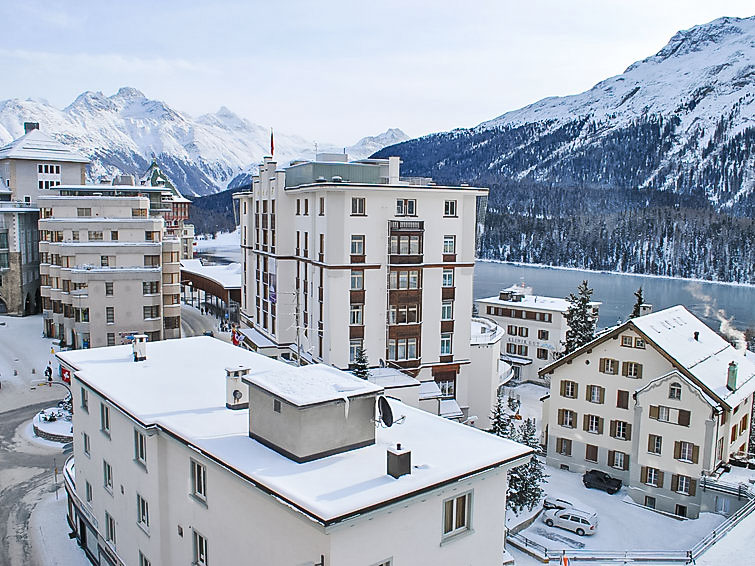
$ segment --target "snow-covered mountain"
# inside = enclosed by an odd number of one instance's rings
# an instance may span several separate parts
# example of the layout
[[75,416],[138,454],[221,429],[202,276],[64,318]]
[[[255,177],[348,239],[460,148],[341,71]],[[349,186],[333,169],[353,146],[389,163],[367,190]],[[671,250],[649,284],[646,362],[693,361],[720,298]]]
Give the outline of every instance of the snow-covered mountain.
[[677,33],[659,53],[630,65],[623,74],[604,80],[585,92],[571,96],[547,98],[471,128],[426,136],[377,153],[402,155],[405,173],[492,183],[520,182],[565,187],[604,188],[651,188],[686,193],[702,192],[719,208],[740,211],[755,211],[755,17],[745,18],[723,18]]
[[[70,144],[92,159],[89,175],[92,180],[122,172],[140,175],[148,168],[154,155],[181,192],[189,196],[209,194],[222,190],[242,171],[253,170],[270,148],[270,129],[239,117],[224,106],[215,113],[195,118],[172,108],[162,101],[152,100],[134,88],[123,87],[114,95],[106,96],[99,92],[83,92],[68,106],[61,110],[40,99],[11,99],[0,102],[0,146],[22,135],[24,121],[39,122],[41,129],[64,143]],[[281,164],[295,158],[314,157],[314,142],[299,136],[275,131],[275,157]],[[353,158],[364,158],[384,146],[408,138],[399,130],[390,130],[378,136],[364,139],[348,149]],[[320,144],[321,151],[334,151],[344,147],[334,144]]]

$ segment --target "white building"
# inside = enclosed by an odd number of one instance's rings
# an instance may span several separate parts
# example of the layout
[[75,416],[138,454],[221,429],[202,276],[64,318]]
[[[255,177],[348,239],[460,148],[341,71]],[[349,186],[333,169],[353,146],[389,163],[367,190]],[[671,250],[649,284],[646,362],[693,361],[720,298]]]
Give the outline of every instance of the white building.
[[600,469],[622,480],[632,498],[640,504],[682,516],[695,517],[702,511],[725,511],[730,505],[698,487],[735,454],[748,451],[751,412],[755,387],[755,363],[749,355],[737,350],[683,307],[678,306],[630,320],[541,370],[551,378],[550,394],[542,411],[547,439],[547,464],[575,471]]
[[383,388],[331,367],[314,365],[298,368],[206,336],[177,340],[130,346],[61,352],[57,358],[72,375],[75,462],[68,461],[65,472],[70,524],[94,563],[136,566],[177,564],[222,565],[246,563],[337,566],[422,564],[491,566],[502,564],[507,469],[527,459],[530,449],[391,400],[386,402],[398,422],[389,428],[376,422],[376,398]]
[[151,341],[180,337],[180,287],[179,240],[165,238],[163,218],[149,215],[150,203],[148,197],[128,196],[41,196],[38,201],[41,210],[39,247],[40,255],[41,289],[45,335],[59,339],[65,344],[74,348],[84,348],[123,344],[135,333],[146,333]]
[[271,158],[265,158],[253,180],[252,190],[234,195],[240,204],[241,244],[245,267],[242,291],[241,320],[252,330],[244,333],[251,348],[288,359],[299,352],[305,361],[323,362],[344,369],[353,364],[358,349],[364,349],[373,368],[383,363],[406,370],[424,384],[433,382],[458,418],[470,416],[470,401],[460,393],[469,389],[472,287],[478,221],[485,210],[486,189],[463,186],[437,186],[429,179],[400,179],[398,158],[346,162],[347,156],[327,154],[312,162],[296,162],[282,171]]
[[[565,316],[570,304],[566,299],[534,295],[530,287],[515,285],[500,292],[499,296],[480,299],[476,301],[479,314],[493,320],[505,330],[506,335],[501,343],[502,358],[514,369],[514,379],[548,386],[547,376],[541,375],[540,370],[554,361],[563,350],[568,324]],[[601,302],[591,302],[595,323],[597,324]]]

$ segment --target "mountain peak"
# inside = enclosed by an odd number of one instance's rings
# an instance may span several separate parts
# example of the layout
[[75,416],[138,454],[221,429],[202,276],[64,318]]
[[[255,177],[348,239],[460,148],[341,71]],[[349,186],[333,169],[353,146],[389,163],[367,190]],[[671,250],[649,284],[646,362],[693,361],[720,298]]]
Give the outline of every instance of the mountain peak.
[[111,99],[132,100],[146,99],[146,96],[142,92],[137,89],[130,87],[125,86],[118,89],[116,94],[110,97]]

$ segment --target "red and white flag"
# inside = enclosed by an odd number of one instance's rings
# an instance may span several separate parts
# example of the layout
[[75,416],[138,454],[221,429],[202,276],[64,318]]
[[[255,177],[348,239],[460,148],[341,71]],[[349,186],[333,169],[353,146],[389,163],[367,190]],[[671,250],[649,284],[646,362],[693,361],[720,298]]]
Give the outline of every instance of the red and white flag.
[[565,555],[563,555],[561,561],[561,566],[569,566],[569,560],[567,556]]

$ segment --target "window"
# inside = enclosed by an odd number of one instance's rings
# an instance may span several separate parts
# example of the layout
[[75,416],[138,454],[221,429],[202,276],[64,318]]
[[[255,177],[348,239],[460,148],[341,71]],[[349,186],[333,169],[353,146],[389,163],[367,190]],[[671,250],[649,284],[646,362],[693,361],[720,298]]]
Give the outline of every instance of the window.
[[658,420],[661,421],[666,422],[670,422],[670,409],[667,407],[663,406],[659,406],[658,409]]
[[739,429],[740,427],[740,434],[747,430],[748,426],[748,416],[746,413],[742,418],[740,422]]
[[115,344],[115,334],[113,333],[107,333],[107,346],[114,346]]
[[362,339],[351,339],[349,345],[349,362],[352,363],[356,362],[358,352],[362,349],[363,345]]
[[84,411],[88,413],[88,391],[83,387],[82,386],[80,390],[81,398],[81,407]]
[[77,216],[80,217],[91,217],[91,208],[77,208]]
[[675,382],[669,386],[669,393],[668,395],[669,399],[677,400],[681,400],[681,392],[682,392],[680,384]]
[[537,348],[537,358],[541,360],[547,360],[548,358],[548,350],[544,348]]
[[572,450],[572,440],[564,438],[556,438],[556,450],[558,454],[566,456],[571,456]]
[[439,388],[442,396],[448,398],[455,398],[455,378],[439,378],[435,380]]
[[631,425],[624,421],[612,421],[611,426],[611,436],[620,440],[631,440]]
[[549,338],[549,331],[547,330],[539,329],[538,332],[538,339],[541,340],[548,340]]
[[698,447],[689,442],[683,441],[677,441],[675,444],[675,458],[681,461],[691,463],[697,463],[697,457]]
[[454,286],[454,270],[451,268],[444,268],[442,274],[442,286],[447,288]]
[[191,460],[191,469],[192,495],[202,500],[206,500],[206,467],[198,462]]
[[642,364],[635,362],[627,362],[622,363],[622,375],[627,377],[639,379],[642,378]]
[[113,296],[114,291],[113,282],[105,282],[105,295],[108,296]]
[[351,270],[351,281],[350,290],[364,290],[364,271],[360,270]]
[[587,400],[593,403],[602,404],[604,401],[605,388],[595,385],[588,385],[588,395]]
[[446,200],[444,203],[444,216],[449,217],[453,217],[457,216],[457,200]]
[[139,552],[139,566],[151,566],[151,563],[140,550]]
[[361,216],[365,215],[365,198],[352,197],[351,202],[351,215],[354,216],[356,215]]
[[443,242],[443,254],[452,254],[456,253],[455,244],[456,239],[455,235],[445,235]]
[[116,541],[116,526],[115,519],[107,512],[105,512],[105,523],[106,525],[105,540],[115,547]]
[[633,336],[623,335],[621,337],[621,345],[624,347],[632,347],[633,345]]
[[106,308],[106,323],[109,324],[114,324],[114,307],[110,306]]
[[160,267],[160,255],[144,255],[144,267]]
[[281,413],[281,401],[277,399],[274,399],[274,403],[273,406],[274,412],[279,413]]
[[651,496],[645,496],[644,500],[645,502],[645,506],[652,509],[655,509],[656,505],[656,498]]
[[309,200],[310,199],[306,198],[303,200],[304,204],[304,215],[308,215],[309,213]]
[[85,455],[90,456],[91,456],[91,452],[90,439],[89,435],[87,433],[83,433],[83,450]]
[[351,242],[350,253],[353,255],[364,255],[365,243],[365,235],[351,235]]
[[617,392],[617,402],[616,404],[617,408],[628,409],[629,399],[629,391],[619,390]]
[[672,490],[685,495],[693,495],[692,491],[692,482],[690,477],[682,475],[672,477],[672,484],[677,484],[672,486]]
[[145,320],[152,319],[156,319],[160,317],[160,305],[150,305],[143,307],[143,316]]
[[613,359],[609,358],[601,358],[599,362],[599,371],[607,374],[618,375],[618,370],[619,364],[618,360]]
[[80,234],[78,230],[73,230],[72,233],[72,241],[80,241]]
[[412,199],[397,199],[396,204],[396,216],[412,216],[416,215],[416,200]]
[[625,453],[618,451],[612,451],[613,458],[609,461],[609,465],[615,468],[619,469],[624,470],[628,469],[627,462],[628,458]]
[[417,338],[409,338],[407,339],[392,339],[388,340],[388,360],[409,360],[418,358],[417,343]]
[[101,402],[101,430],[106,433],[110,435],[110,410],[108,406]]
[[578,390],[578,384],[572,381],[562,380],[560,385],[561,389],[561,396],[568,398],[576,399]]
[[654,468],[648,467],[645,469],[646,473],[646,477],[644,483],[651,486],[660,487],[659,482],[659,470]]
[[103,235],[102,231],[88,231],[88,240],[91,241],[102,241],[103,239]]
[[110,232],[110,237],[111,241],[118,241],[119,239],[119,232],[116,230]]
[[350,311],[350,325],[363,325],[363,316],[364,304],[351,304]]
[[159,281],[145,281],[142,283],[143,289],[143,295],[159,294],[160,290],[160,285]]
[[441,333],[440,350],[440,355],[452,355],[452,333]]
[[93,491],[92,486],[89,481],[85,481],[85,494],[86,502],[91,504],[91,503],[93,499]]
[[147,456],[146,447],[146,436],[137,430],[134,430],[134,457],[136,461],[142,464],[146,465]]
[[301,213],[301,199],[296,199],[296,215],[300,215]]
[[132,217],[147,217],[147,209],[143,209],[135,208],[136,209],[132,209]]
[[518,328],[518,335],[521,337],[528,337],[528,328],[523,326]]
[[194,560],[193,564],[199,566],[206,566],[208,563],[208,546],[207,539],[201,535],[197,531],[193,531],[193,550]]
[[634,340],[634,347],[640,349],[644,349],[645,347],[645,343],[644,339],[637,337]]
[[101,267],[108,267],[110,264],[110,258],[107,256],[103,256],[105,255],[101,256]]
[[137,493],[137,523],[142,527],[149,530],[149,510],[148,503],[141,495]]
[[319,213],[318,211],[319,216],[324,216],[325,214],[325,198],[320,196],[319,201]]
[[662,436],[650,434],[648,438],[648,452],[653,454],[660,455],[662,450]]
[[735,442],[738,436],[738,425],[734,424],[731,430],[730,442]]
[[559,409],[558,414],[559,424],[567,428],[575,428],[577,414],[573,411],[566,409]]
[[470,523],[471,499],[472,495],[471,492],[444,501],[443,506],[443,537],[449,537],[470,529]]
[[107,461],[103,460],[103,484],[105,488],[112,493],[113,485],[113,478],[112,467]]
[[445,300],[442,302],[441,315],[441,320],[447,321],[449,320],[453,320],[453,300]]
[[593,462],[597,462],[598,458],[598,447],[595,445],[586,444],[585,449],[586,447],[585,454],[585,460]]
[[596,415],[584,415],[583,427],[585,431],[595,434],[603,434],[603,418]]

